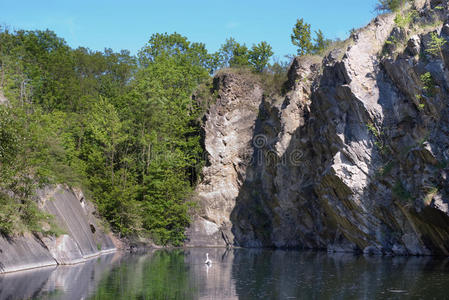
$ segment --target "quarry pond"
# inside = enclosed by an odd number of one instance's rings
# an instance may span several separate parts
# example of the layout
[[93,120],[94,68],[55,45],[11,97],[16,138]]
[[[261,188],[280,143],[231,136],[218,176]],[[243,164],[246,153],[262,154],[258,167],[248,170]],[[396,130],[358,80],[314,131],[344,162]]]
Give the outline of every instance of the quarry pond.
[[[137,254],[115,253],[102,256],[79,265],[45,268],[8,274],[0,276],[0,299],[375,299],[400,299],[404,298],[431,299],[441,299],[446,297],[449,283],[449,259],[426,257],[399,257],[357,256],[350,254],[331,254],[324,252],[242,249],[204,248],[192,248],[188,249],[158,250]],[[210,266],[204,264],[207,252],[212,262]]]

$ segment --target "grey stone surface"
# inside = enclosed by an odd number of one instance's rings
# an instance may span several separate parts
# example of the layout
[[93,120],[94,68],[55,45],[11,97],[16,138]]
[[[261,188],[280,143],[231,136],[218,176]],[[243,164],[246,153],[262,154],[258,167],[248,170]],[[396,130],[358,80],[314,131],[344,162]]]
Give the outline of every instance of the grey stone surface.
[[[424,255],[433,254],[449,255],[449,187],[448,183],[449,141],[449,46],[445,46],[441,55],[431,56],[428,51],[431,31],[440,35],[448,11],[447,2],[442,3],[443,9],[436,14],[427,0],[416,4],[420,12],[415,22],[437,24],[433,27],[416,25],[414,31],[395,28],[394,14],[379,16],[364,28],[360,30],[340,49],[333,50],[321,63],[309,58],[295,59],[290,69],[286,95],[269,95],[261,84],[255,85],[243,78],[235,79],[235,74],[219,74],[216,80],[223,83],[230,80],[233,84],[216,84],[219,100],[208,112],[205,127],[205,146],[209,156],[209,165],[203,170],[204,178],[198,189],[204,209],[189,235],[192,241],[199,234],[202,240],[207,240],[208,230],[198,230],[201,219],[212,222],[226,234],[227,241],[233,245],[252,247],[268,246],[325,249],[332,251],[364,251],[368,254]],[[421,76],[428,72],[433,77],[429,87],[421,80]],[[392,35],[399,41],[393,48],[384,47]],[[244,87],[257,85],[257,89],[248,89]],[[215,231],[211,236],[215,244],[216,235]]]
[[55,297],[59,299],[71,299],[76,300],[88,298],[92,292],[97,286],[101,280],[121,257],[119,252],[114,254],[105,255],[100,258],[87,260],[85,263],[72,266],[63,266],[42,268],[35,270],[31,270],[0,275],[0,300],[25,299],[52,299]]
[[84,262],[90,258],[98,255],[117,250],[110,235],[105,233],[94,216],[92,206],[83,198],[81,191],[76,191],[64,186],[59,185],[54,187],[48,187],[37,192],[40,208],[53,215],[56,224],[66,233],[58,237],[45,237],[41,235],[26,234],[9,238],[0,237],[0,273],[12,272],[22,270],[58,264],[74,264]]
[[0,237],[0,273],[20,271],[19,270],[36,268],[48,266],[54,266],[57,264],[55,260],[45,248],[40,240],[31,234],[26,234],[22,236],[11,238]]

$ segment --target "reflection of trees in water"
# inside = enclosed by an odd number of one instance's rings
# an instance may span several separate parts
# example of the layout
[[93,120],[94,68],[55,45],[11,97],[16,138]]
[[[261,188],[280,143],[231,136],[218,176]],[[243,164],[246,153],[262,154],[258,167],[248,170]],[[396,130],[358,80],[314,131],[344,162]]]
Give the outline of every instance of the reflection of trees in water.
[[[0,276],[0,299],[77,299],[86,298],[90,295],[91,299],[263,299],[286,299],[291,296],[300,299],[337,299],[394,298],[403,297],[441,299],[447,298],[446,291],[449,284],[449,259],[433,259],[429,257],[374,257],[354,256],[350,254],[329,254],[322,252],[236,249],[230,250],[216,248],[212,249],[160,250],[143,255],[118,255],[104,256],[81,265],[42,269]],[[214,262],[208,270],[204,263],[206,251]]]
[[125,260],[112,269],[100,282],[97,290],[91,299],[196,299],[197,291],[191,282],[188,272],[189,267],[184,263],[184,254],[182,250],[172,250],[170,251],[160,250],[144,256],[136,256]]
[[374,257],[356,256],[349,254],[333,254],[310,252],[285,251],[251,250],[237,250],[235,254],[232,276],[236,279],[236,289],[240,299],[270,298],[275,299],[285,299],[289,297],[295,297],[301,299],[357,299],[374,298],[378,299],[405,296],[411,296],[421,298],[432,298],[441,299],[446,298],[445,286],[449,285],[449,260],[438,260],[420,257]]

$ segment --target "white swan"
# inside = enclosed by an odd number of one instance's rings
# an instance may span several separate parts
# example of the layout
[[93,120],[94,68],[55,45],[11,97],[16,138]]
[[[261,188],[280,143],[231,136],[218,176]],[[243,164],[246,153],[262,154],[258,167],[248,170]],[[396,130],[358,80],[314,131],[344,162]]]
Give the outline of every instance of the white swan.
[[206,255],[206,259],[205,264],[209,266],[212,264],[212,261],[209,259],[208,254],[207,252]]

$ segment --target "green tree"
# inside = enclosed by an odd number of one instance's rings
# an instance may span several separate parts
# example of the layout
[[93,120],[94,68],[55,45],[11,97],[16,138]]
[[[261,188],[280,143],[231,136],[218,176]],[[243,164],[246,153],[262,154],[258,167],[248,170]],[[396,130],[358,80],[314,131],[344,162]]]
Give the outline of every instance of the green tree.
[[211,73],[216,69],[215,60],[214,56],[208,53],[204,43],[192,43],[185,37],[175,32],[172,34],[163,33],[165,34],[153,34],[145,47],[138,53],[139,62],[143,67],[147,67],[150,63],[155,62],[156,59],[162,57],[168,57],[175,58],[179,60],[184,60],[193,66],[203,68],[207,70]]
[[322,54],[332,43],[332,41],[328,39],[325,38],[323,33],[320,29],[317,31],[315,31],[316,36],[314,39],[314,47],[313,52],[317,54]]
[[197,103],[193,101],[191,95],[195,88],[203,81],[209,78],[210,64],[200,63],[211,57],[201,44],[191,43],[176,36],[176,40],[183,40],[182,47],[176,47],[181,51],[155,51],[153,47],[160,49],[172,49],[172,43],[170,39],[163,39],[170,45],[165,45],[161,42],[155,43],[152,39],[140,53],[140,57],[150,57],[144,67],[137,72],[129,98],[132,104],[128,113],[133,122],[129,128],[129,136],[135,137],[132,148],[136,149],[137,167],[142,188],[138,197],[141,203],[143,228],[159,243],[165,244],[169,243],[180,245],[184,237],[184,230],[189,222],[188,212],[189,204],[188,199],[193,186],[196,182],[196,166],[201,160],[202,149],[200,145],[200,128],[198,120],[200,113]]
[[274,53],[273,54],[272,48],[267,42],[263,41],[256,45],[253,45],[250,51],[249,52],[249,60],[251,64],[255,71],[260,72],[262,72],[266,67],[270,58]]
[[[191,95],[197,86],[209,78],[221,61],[221,53],[209,54],[203,43],[195,43],[178,34],[154,34],[135,58],[127,51],[114,52],[110,49],[95,51],[82,47],[73,49],[51,31],[9,31],[1,29],[0,34],[0,60],[2,89],[10,101],[10,106],[0,106],[0,231],[9,233],[23,230],[38,231],[42,222],[50,222],[39,211],[33,199],[33,191],[40,185],[51,183],[64,183],[74,186],[82,186],[88,196],[93,199],[100,213],[110,224],[113,231],[122,235],[150,235],[157,243],[180,245],[184,238],[184,230],[190,221],[188,211],[191,206],[189,199],[202,165],[201,129],[199,119],[203,112]],[[249,66],[249,52],[246,46],[230,41],[229,46],[229,58],[226,63],[232,66]],[[259,44],[261,54],[252,58],[261,70],[269,50],[269,45]],[[13,198],[3,191],[12,192]]]
[[230,37],[232,38],[227,39],[220,49],[218,53],[221,61],[219,65],[222,67],[242,67],[250,65],[249,58],[249,52],[247,47],[243,43],[243,45],[236,42],[234,38]]
[[429,43],[429,48],[425,51],[436,57],[443,59],[443,56],[442,51],[444,46],[447,42],[445,38],[443,37],[438,37],[438,34],[434,32],[432,32],[431,35],[431,40]]
[[307,23],[302,19],[298,19],[294,27],[293,28],[293,32],[291,36],[291,40],[293,44],[298,47],[297,54],[301,56],[306,55],[312,53],[314,47],[312,42],[311,31],[311,25]]

